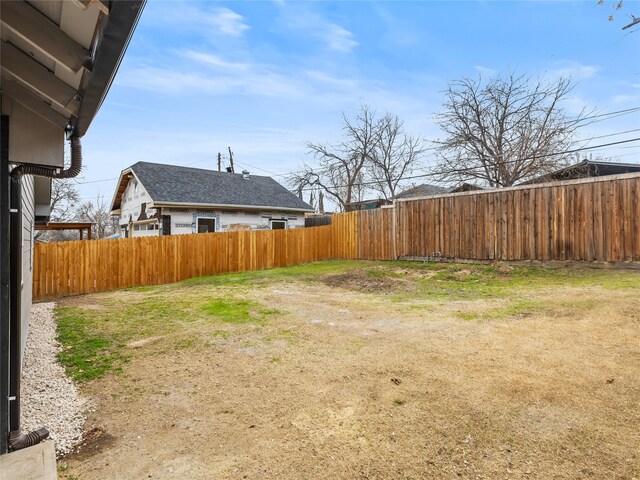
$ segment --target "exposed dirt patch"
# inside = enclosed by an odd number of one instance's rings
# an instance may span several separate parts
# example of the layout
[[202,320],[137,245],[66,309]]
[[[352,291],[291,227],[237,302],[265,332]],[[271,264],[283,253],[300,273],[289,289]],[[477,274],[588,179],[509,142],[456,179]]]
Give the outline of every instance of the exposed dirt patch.
[[80,295],[78,296],[72,296],[63,298],[56,302],[56,307],[81,307],[87,309],[104,310],[102,309],[108,308],[102,302],[100,296],[94,295]]
[[409,280],[416,277],[415,273],[404,270],[390,270],[362,269],[340,274],[332,275],[327,275],[320,278],[321,282],[329,286],[360,292],[365,292],[383,294],[416,290],[416,285]]
[[99,427],[94,427],[84,433],[82,443],[74,449],[73,458],[79,461],[85,460],[93,456],[101,453],[113,446],[116,442],[116,438]]
[[[517,290],[508,298],[429,300],[417,292],[398,302],[386,293],[415,288],[392,267],[386,272],[360,272],[320,277],[318,282],[277,281],[258,288],[233,289],[230,294],[281,311],[261,323],[190,324],[182,331],[134,348],[122,374],[112,374],[86,384],[83,391],[96,406],[87,423],[99,429],[95,441],[66,459],[69,474],[81,479],[301,479],[428,479],[563,479],[640,478],[640,351],[639,336],[640,286],[612,288],[597,284],[566,284],[559,287]],[[224,296],[226,287],[215,286],[215,296]],[[474,319],[459,316],[473,312]]]
[[153,337],[149,337],[127,343],[127,347],[132,348],[140,348],[162,340],[165,336],[157,336]]

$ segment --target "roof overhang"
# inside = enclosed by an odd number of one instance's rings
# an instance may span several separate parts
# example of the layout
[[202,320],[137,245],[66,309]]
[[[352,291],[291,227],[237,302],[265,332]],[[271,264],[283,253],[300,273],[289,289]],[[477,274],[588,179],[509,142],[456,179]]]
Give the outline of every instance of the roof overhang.
[[128,183],[131,178],[135,178],[139,181],[132,168],[128,167],[122,171],[119,177],[116,190],[112,199],[110,210],[110,215],[120,215],[121,211],[120,210],[122,196],[127,187]]
[[273,206],[264,205],[264,206],[245,205],[227,204],[199,203],[167,202],[152,202],[148,204],[148,208],[157,208],[161,207],[178,208],[214,208],[227,209],[250,210],[266,210],[288,212],[310,212],[315,210],[309,208],[309,209],[285,207]]
[[[64,130],[80,137],[84,135],[107,94],[143,8],[145,0],[19,0],[0,3],[0,50],[2,114],[11,118],[10,139],[11,161],[15,163],[39,163],[35,155],[21,155],[20,141],[29,143],[36,135],[40,137],[39,151],[43,149],[42,131],[46,134],[48,144],[64,142]],[[54,166],[52,161],[48,160],[42,164]],[[56,146],[56,155],[61,147]]]

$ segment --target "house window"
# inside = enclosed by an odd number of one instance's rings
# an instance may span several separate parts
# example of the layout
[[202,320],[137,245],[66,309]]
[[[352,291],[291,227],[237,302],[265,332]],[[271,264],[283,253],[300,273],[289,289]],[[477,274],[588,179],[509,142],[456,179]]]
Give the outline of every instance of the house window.
[[272,230],[281,229],[286,229],[286,221],[284,220],[272,220],[271,223],[271,228]]
[[210,233],[216,231],[216,222],[215,218],[197,218],[197,233]]

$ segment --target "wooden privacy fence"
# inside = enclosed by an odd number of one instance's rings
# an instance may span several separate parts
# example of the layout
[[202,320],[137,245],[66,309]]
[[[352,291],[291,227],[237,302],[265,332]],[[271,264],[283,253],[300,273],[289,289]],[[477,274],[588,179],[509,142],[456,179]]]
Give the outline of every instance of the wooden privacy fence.
[[480,260],[561,260],[617,262],[640,261],[640,174],[620,175],[508,188],[489,191],[478,191],[395,202],[394,208],[359,213],[359,258],[374,259],[391,259],[414,256],[423,257],[440,256],[444,258]]
[[104,240],[40,243],[36,244],[33,278],[33,299],[40,300],[127,287],[166,284],[204,275],[255,270],[299,264],[333,258],[356,259],[358,249],[355,235],[357,214],[347,214],[331,226],[283,230],[249,231]]
[[515,260],[640,261],[640,173],[561,182],[489,191],[479,191],[397,201],[395,207],[333,215],[331,225],[293,230],[252,231],[35,244],[33,298],[39,300],[126,287],[164,284],[204,275],[254,270],[305,263],[332,258],[355,259],[396,259],[400,257],[430,257],[434,255],[447,259],[496,260]]

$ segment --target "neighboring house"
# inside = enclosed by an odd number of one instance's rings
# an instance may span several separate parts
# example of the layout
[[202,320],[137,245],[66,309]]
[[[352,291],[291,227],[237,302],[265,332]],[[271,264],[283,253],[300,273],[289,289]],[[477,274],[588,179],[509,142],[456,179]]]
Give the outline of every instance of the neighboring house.
[[[51,177],[75,177],[81,170],[80,142],[105,98],[143,7],[144,0],[115,1],[99,0],[54,1],[2,1],[0,57],[1,71],[0,106],[0,367],[0,455],[38,439],[38,435],[28,437],[20,434],[20,371],[31,307],[34,229],[36,223],[47,223],[50,213]],[[72,142],[72,166],[64,169],[64,137]]]
[[305,212],[313,212],[313,208],[270,177],[252,175],[248,172],[234,173],[146,162],[139,162],[122,171],[111,205],[111,215],[118,215],[122,237],[131,237],[251,230],[287,229],[305,227]]
[[483,190],[483,188],[475,184],[465,183],[463,183],[449,190],[450,193],[454,193],[467,192],[474,191]]
[[349,212],[361,210],[370,210],[380,208],[385,205],[389,205],[393,202],[391,200],[381,199],[369,199],[371,200],[366,200],[347,203],[345,206],[345,212]]
[[451,190],[447,188],[430,184],[420,184],[405,190],[395,196],[394,199],[401,199],[416,198],[437,195],[445,194],[450,192]]
[[558,170],[522,183],[522,185],[542,183],[565,180],[621,174],[627,173],[640,172],[640,164],[614,162],[594,161],[585,159],[581,162]]

